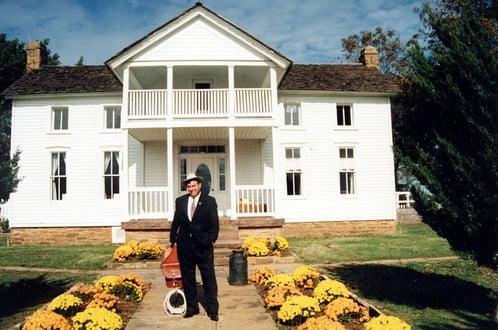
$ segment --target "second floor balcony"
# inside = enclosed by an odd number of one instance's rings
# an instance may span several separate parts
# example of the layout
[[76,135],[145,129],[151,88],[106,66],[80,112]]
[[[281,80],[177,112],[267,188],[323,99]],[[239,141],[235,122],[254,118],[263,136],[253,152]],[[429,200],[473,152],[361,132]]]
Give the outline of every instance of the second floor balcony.
[[127,120],[144,119],[172,120],[183,118],[229,118],[252,117],[273,118],[273,99],[276,89],[276,79],[271,79],[272,71],[271,67],[251,66],[181,66],[159,67],[139,67],[130,67],[128,77],[128,83],[125,89],[125,105],[127,109]]

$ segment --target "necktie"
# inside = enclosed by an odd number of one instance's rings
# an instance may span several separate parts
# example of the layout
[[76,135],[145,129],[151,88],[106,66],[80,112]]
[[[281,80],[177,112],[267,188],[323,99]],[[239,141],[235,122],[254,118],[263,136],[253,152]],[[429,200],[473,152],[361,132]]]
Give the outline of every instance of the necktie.
[[192,221],[196,208],[195,198],[193,198],[191,206],[191,218],[190,220]]

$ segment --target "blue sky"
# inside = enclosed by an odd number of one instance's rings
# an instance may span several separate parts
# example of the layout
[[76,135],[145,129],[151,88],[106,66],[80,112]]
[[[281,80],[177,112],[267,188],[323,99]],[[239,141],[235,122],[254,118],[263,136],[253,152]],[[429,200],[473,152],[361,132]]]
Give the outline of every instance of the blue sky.
[[[398,1],[386,0],[299,0],[206,0],[201,3],[288,57],[296,63],[338,63],[342,62],[341,49],[341,39],[351,34],[381,26],[387,29],[395,29],[402,40],[406,40],[420,28],[418,15],[414,11],[414,7],[420,7],[422,0],[402,0]],[[173,0],[82,0],[78,1],[62,0],[0,0],[0,32],[6,33],[8,39],[17,38],[24,41],[50,38],[50,49],[60,55],[62,64],[73,65],[80,56],[84,56],[85,64],[100,64],[125,47],[194,4],[197,1]]]

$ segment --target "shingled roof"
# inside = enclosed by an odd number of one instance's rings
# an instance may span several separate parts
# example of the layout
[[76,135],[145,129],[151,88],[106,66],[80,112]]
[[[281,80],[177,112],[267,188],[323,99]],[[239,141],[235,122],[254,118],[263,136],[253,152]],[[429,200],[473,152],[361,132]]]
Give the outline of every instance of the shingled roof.
[[[360,64],[337,65],[333,64],[294,64],[288,70],[280,84],[279,90],[329,91],[348,92],[396,93],[400,91],[399,81],[397,77],[381,74],[376,68],[368,68]],[[27,73],[3,92],[5,96],[47,94],[76,93],[115,92],[122,92],[122,84],[106,66],[46,66],[39,70]]]
[[400,81],[398,77],[382,74],[375,68],[368,68],[361,64],[293,64],[288,70],[285,76],[280,83],[279,90],[329,91],[350,92],[396,93],[400,91]]
[[2,94],[6,97],[20,95],[47,94],[74,93],[116,92],[122,92],[122,87],[121,82],[114,76],[110,69],[105,66],[45,66],[40,69],[24,75],[5,90]]

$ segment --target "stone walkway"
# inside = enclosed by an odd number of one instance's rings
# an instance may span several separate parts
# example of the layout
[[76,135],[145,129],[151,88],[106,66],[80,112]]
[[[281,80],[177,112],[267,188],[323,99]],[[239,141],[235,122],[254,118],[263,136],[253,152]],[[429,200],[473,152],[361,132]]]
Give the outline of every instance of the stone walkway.
[[[242,330],[246,329],[257,330],[277,329],[276,324],[265,310],[260,297],[253,285],[239,286],[232,286],[227,283],[228,267],[217,267],[216,271],[219,290],[218,298],[220,305],[219,322],[213,322],[208,318],[204,309],[200,306],[200,314],[186,320],[181,317],[170,317],[164,314],[162,304],[168,290],[165,285],[164,279],[160,270],[147,269],[130,271],[142,276],[147,281],[152,283],[152,287],[147,293],[139,307],[127,325],[127,330],[150,329],[211,329]],[[278,270],[285,271],[295,268],[295,265],[280,265]],[[105,271],[105,274],[123,273],[124,269],[117,271]],[[249,267],[249,274],[253,270]],[[196,278],[200,279],[199,273]]]

